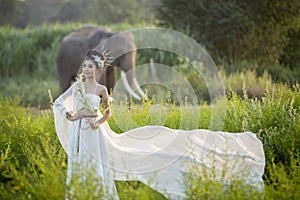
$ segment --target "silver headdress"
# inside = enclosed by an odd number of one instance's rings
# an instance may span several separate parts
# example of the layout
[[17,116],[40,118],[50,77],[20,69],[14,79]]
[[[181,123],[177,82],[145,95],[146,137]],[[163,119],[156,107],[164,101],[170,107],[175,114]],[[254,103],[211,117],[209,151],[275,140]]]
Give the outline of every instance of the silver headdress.
[[100,67],[104,67],[105,61],[105,59],[101,59],[101,57],[97,55],[91,55],[91,57],[93,57],[95,62],[97,63],[99,67],[102,66]]
[[112,52],[107,51],[102,45],[102,47],[101,51],[94,49],[88,52],[87,56],[90,57],[92,57],[95,63],[96,62],[98,66],[99,67],[104,68],[105,66],[109,66],[111,61],[112,57],[109,57],[109,54]]

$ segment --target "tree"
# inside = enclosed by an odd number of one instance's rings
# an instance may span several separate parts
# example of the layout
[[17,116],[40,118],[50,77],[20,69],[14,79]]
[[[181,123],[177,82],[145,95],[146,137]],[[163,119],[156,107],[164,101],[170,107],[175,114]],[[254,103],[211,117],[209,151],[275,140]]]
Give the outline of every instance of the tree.
[[214,1],[206,0],[192,0],[188,1],[180,0],[161,0],[161,4],[156,8],[158,16],[161,25],[184,32],[191,36],[207,48],[207,50],[211,53],[215,61],[219,58],[228,62],[236,62],[244,59],[254,61],[257,63],[278,63],[282,55],[290,53],[283,50],[290,40],[289,35],[290,30],[295,30],[300,29],[295,26],[295,20],[300,14],[300,0],[254,0],[250,1],[226,0],[218,0]]
[[161,20],[160,23],[161,25],[181,31],[189,35],[206,47],[209,52],[216,58],[219,56],[221,57],[234,58],[234,50],[245,33],[251,29],[252,24],[248,14],[247,13],[247,5],[238,1],[230,0],[220,0],[216,1],[204,0],[193,0],[189,1],[179,0],[162,0],[160,5],[157,9],[158,18]]
[[136,23],[144,20],[148,20],[151,16],[149,16],[151,11],[150,0],[121,0],[123,1],[115,0],[90,0],[91,2],[90,6],[86,9],[88,9],[85,18],[96,21],[101,24],[107,24],[125,22],[132,23]]
[[299,38],[295,38],[293,34],[299,31],[300,26],[297,26],[297,20],[300,16],[300,0],[255,0],[248,4],[251,18],[254,24],[253,29],[244,36],[243,45],[243,49],[241,46],[240,49],[244,52],[242,56],[244,58],[256,59],[258,63],[276,64],[281,62],[283,56],[287,58],[294,52],[289,51],[285,51],[290,42],[299,44]]
[[13,24],[17,21],[18,17],[18,4],[21,2],[18,0],[1,0],[0,9],[0,17],[1,15],[0,21],[0,25],[8,25]]
[[79,22],[84,23],[95,22],[103,25],[107,24],[127,22],[132,23],[137,23],[141,21],[148,21],[153,19],[153,6],[157,0],[124,0],[122,1],[116,0],[49,0],[23,0],[20,7],[21,13],[21,17],[17,25],[23,27],[30,24],[33,25],[38,25],[42,23],[57,22]]
[[80,21],[80,9],[79,5],[73,2],[69,1],[68,1],[61,5],[61,6],[58,12],[55,16],[50,17],[49,21],[52,22],[63,22],[61,23],[69,22],[73,22]]

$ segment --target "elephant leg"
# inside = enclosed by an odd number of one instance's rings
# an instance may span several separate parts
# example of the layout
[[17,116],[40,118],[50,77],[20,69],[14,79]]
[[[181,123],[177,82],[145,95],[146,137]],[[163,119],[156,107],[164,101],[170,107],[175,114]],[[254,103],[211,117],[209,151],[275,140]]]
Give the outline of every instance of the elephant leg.
[[98,83],[99,83],[106,86],[109,94],[111,94],[111,92],[113,89],[115,85],[116,75],[115,68],[111,66],[109,67],[108,67],[103,71],[101,71],[98,78],[97,79]]
[[115,85],[116,79],[116,72],[115,67],[111,66],[107,68],[106,73],[107,75],[106,80],[108,93],[111,94],[113,89]]
[[61,93],[62,93],[68,89],[71,85],[72,79],[72,77],[68,78],[70,79],[66,79],[66,78],[60,81],[60,87]]
[[107,80],[107,70],[106,69],[103,71],[101,71],[97,78],[97,81],[98,83],[106,86]]

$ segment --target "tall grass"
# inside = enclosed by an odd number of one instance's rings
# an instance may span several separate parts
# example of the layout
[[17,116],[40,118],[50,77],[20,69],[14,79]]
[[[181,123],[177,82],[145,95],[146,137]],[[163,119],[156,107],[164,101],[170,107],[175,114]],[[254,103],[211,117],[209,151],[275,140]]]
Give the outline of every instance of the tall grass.
[[58,81],[54,79],[49,79],[33,78],[26,76],[15,78],[2,78],[0,82],[0,97],[11,98],[18,97],[22,99],[23,104],[38,107],[49,107],[49,97],[48,90],[50,90],[54,98],[55,98],[60,94],[59,85]]
[[240,96],[235,92],[231,92],[228,96],[230,100],[227,101],[227,110],[223,130],[231,132],[251,131],[257,134],[258,138],[262,141],[266,158],[266,164],[264,176],[265,188],[264,194],[259,194],[255,188],[235,182],[229,187],[224,187],[220,181],[210,179],[204,175],[200,178],[196,178],[195,174],[202,170],[196,169],[188,175],[188,188],[187,193],[191,199],[284,199],[296,199],[300,198],[300,159],[299,155],[300,143],[300,88],[297,84],[291,89],[281,84],[274,87],[267,88],[265,96],[260,100],[257,98],[249,98],[245,89],[244,96]]
[[[16,98],[6,99],[1,98],[0,104],[0,199],[63,199],[66,190],[65,181],[66,177],[67,161],[66,155],[58,141],[55,132],[52,112],[48,110],[42,111],[23,106],[20,99]],[[299,155],[300,143],[300,87],[296,85],[293,89],[281,84],[276,87],[268,89],[263,100],[249,99],[246,94],[243,98],[233,92],[228,96],[226,116],[223,131],[238,132],[246,130],[254,132],[262,140],[266,157],[266,165],[264,177],[265,187],[264,199],[300,199],[300,159]],[[205,104],[200,105],[199,113],[195,113],[195,109],[189,109],[188,106],[179,107],[171,102],[159,103],[152,101],[141,104],[132,104],[130,109],[122,105],[113,105],[113,116],[109,121],[111,128],[117,132],[124,132],[123,127],[118,124],[118,118],[126,119],[129,115],[135,126],[139,126],[155,124],[163,125],[173,128],[180,128],[182,111],[188,112],[192,116],[200,115],[197,121],[190,124],[186,123],[185,129],[194,129],[195,123],[198,128],[208,128],[211,114],[211,107]],[[189,199],[247,199],[260,198],[251,187],[243,187],[238,182],[225,188],[218,182],[207,178],[198,171],[191,176],[187,176],[187,194]],[[145,185],[138,182],[124,182],[118,181],[117,188],[121,199],[164,199],[162,195],[154,191]],[[160,113],[155,113],[152,109],[165,109]],[[84,195],[84,190],[83,192],[77,195]],[[133,128],[129,126],[127,129]]]
[[[50,89],[55,97],[59,94],[58,81],[56,78],[56,56],[61,39],[69,33],[83,26],[85,24],[75,23],[69,23],[67,24],[46,24],[34,27],[28,27],[24,29],[18,29],[10,27],[0,27],[0,40],[1,44],[0,49],[0,96],[14,97],[15,96],[22,96],[26,104],[38,106],[38,105],[45,106],[48,102],[48,93],[43,91]],[[245,87],[250,95],[257,96],[262,98],[266,87],[273,84],[273,80],[277,81],[276,74],[286,74],[279,71],[287,70],[277,66],[267,67],[275,70],[271,78],[266,68],[262,72],[258,66],[253,66],[246,62],[236,66],[225,66],[220,70],[224,82],[227,89],[231,88],[241,94],[243,89],[241,82],[245,82]],[[172,53],[154,49],[139,49],[137,52],[137,65],[141,65],[149,62],[150,58],[153,58],[155,63],[171,66],[188,80],[197,95],[197,98],[203,101],[210,101],[209,91],[203,79],[197,71],[190,67],[190,63],[186,62],[179,56]],[[152,26],[144,23],[134,25],[124,23],[120,24],[115,24],[108,27],[113,31],[120,31]],[[291,78],[296,81],[298,76],[292,77],[292,73],[288,73],[284,80]],[[173,40],[172,36],[165,34],[166,41]],[[177,88],[181,92],[186,88]],[[161,90],[159,94],[164,94],[165,90]],[[143,38],[136,38],[136,40],[143,40]],[[177,82],[175,79],[172,83]],[[187,52],[192,50],[187,49]]]
[[[58,142],[53,133],[53,116],[48,112],[33,112],[28,108],[24,108],[20,106],[20,99],[3,100],[2,98],[0,107],[1,113],[1,124],[0,128],[1,136],[1,178],[1,199],[10,199],[14,198],[25,199],[32,198],[36,199],[41,198],[57,199],[63,197],[63,184],[65,177],[64,169],[66,169],[66,155],[60,147]],[[39,189],[41,193],[38,194]],[[58,192],[53,192],[53,190]]]
[[[67,162],[66,155],[59,143],[55,134],[52,112],[48,110],[41,111],[37,108],[31,108],[26,105],[42,105],[49,108],[49,99],[47,90],[50,89],[54,98],[58,97],[58,83],[55,78],[55,58],[60,39],[68,33],[82,26],[82,24],[55,24],[28,28],[21,30],[8,27],[0,27],[0,92],[0,199],[63,199],[66,189],[65,183]],[[298,84],[291,87],[281,84],[274,84],[272,79],[266,71],[258,72],[256,67],[256,71],[251,69],[229,73],[221,72],[228,94],[227,107],[223,131],[238,132],[247,130],[256,133],[263,143],[267,162],[264,175],[265,185],[265,199],[300,199],[300,159],[299,155],[300,143],[300,88]],[[137,105],[132,102],[130,110],[125,104],[113,105],[113,117],[108,121],[114,131],[119,133],[137,127],[147,125],[162,125],[176,129],[182,129],[209,128],[212,114],[212,106],[204,102],[196,109],[187,104],[178,107],[169,97],[166,103],[160,101],[155,98]],[[204,177],[200,179],[190,176],[187,183],[190,189],[185,191],[190,199],[212,199],[216,198],[229,199],[243,199],[245,193],[250,194],[249,198],[254,199],[255,195],[250,188],[242,188],[238,185],[233,185],[226,190],[217,182]],[[137,63],[146,63],[151,56],[157,62],[172,65],[178,72],[183,73],[199,97],[205,100],[209,97],[205,84],[201,82],[202,78],[184,63],[177,64],[176,55],[166,54],[152,50],[138,52]],[[139,182],[124,182],[118,181],[117,187],[121,199],[164,199],[161,195]],[[132,25],[123,24],[110,27],[113,31],[131,29]],[[285,73],[283,79],[288,79],[293,76],[289,73]],[[277,67],[275,71],[280,74],[281,68]],[[251,99],[248,94],[255,94]],[[244,81],[244,85],[239,84]]]
[[[74,23],[60,24],[56,24],[46,24],[34,27],[28,27],[24,29],[19,29],[11,27],[0,27],[0,40],[1,44],[0,49],[0,77],[13,77],[19,75],[27,75],[36,76],[44,78],[49,76],[54,77],[55,73],[56,65],[55,61],[61,39],[69,33],[74,31],[87,24]],[[115,24],[108,27],[113,31],[122,31],[135,28],[145,27],[147,25],[143,23],[134,25],[124,23],[122,24]]]
[[0,64],[0,71],[1,77],[10,77],[22,74],[28,74],[38,76],[46,77],[50,75],[54,76],[55,70],[55,58],[60,41],[63,36],[79,27],[79,24],[69,24],[65,25],[55,24],[50,26],[46,25],[35,27],[29,27],[23,30],[10,27],[0,27],[0,40],[1,44],[0,50],[1,54],[0,55],[1,59]]
[[[0,199],[64,199],[66,189],[66,180],[67,158],[65,153],[58,141],[55,132],[52,112],[49,110],[42,111],[22,106],[22,101],[18,98],[4,100],[3,97],[0,101],[0,181]],[[119,191],[120,199],[129,199],[134,196],[138,199],[142,196],[146,199],[163,199],[162,195],[154,191],[149,187],[138,182],[125,182],[117,181],[117,187]],[[79,188],[76,189],[77,193],[72,197],[82,199],[97,199],[97,196],[93,196],[89,191],[93,191],[92,178],[83,186],[81,182],[76,184]]]
[[[60,94],[59,83],[57,79],[51,76],[49,77],[44,77],[24,75],[20,76],[0,79],[0,96],[5,97],[14,97],[16,96],[21,97],[26,105],[46,107],[49,103],[48,90],[51,90],[53,97],[55,98]],[[232,90],[243,96],[243,91],[246,89],[248,97],[258,97],[260,100],[265,95],[266,89],[275,86],[271,78],[266,71],[260,78],[254,71],[238,72],[227,75],[221,70],[220,72],[226,91]],[[173,66],[174,70],[187,80],[198,100],[197,101],[210,103],[210,94],[207,86],[202,76],[197,71],[192,68],[188,67],[190,65],[184,64]],[[187,92],[186,88],[176,78],[168,78],[168,82],[164,83],[168,86],[168,84],[173,86],[176,91],[170,91],[166,88],[162,87],[158,87],[155,85],[144,85],[143,90],[147,91],[149,96],[157,100],[176,100],[178,94],[186,94]],[[159,74],[156,78],[160,80],[165,80],[165,77],[159,77],[165,74]],[[213,79],[208,76],[207,80],[210,80],[211,83],[214,83]],[[169,95],[169,92],[176,92],[176,94]],[[189,101],[194,101],[194,99],[189,98]],[[148,75],[143,73],[142,77]],[[137,77],[137,78],[139,82],[139,77]]]

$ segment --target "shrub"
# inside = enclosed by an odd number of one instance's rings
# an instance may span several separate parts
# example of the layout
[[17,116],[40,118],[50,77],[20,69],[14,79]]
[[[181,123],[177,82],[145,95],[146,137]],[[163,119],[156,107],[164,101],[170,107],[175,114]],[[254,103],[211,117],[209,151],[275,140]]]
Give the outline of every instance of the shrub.
[[[67,160],[66,155],[61,146],[55,133],[53,118],[51,111],[47,110],[43,111],[22,106],[20,98],[6,99],[1,98],[0,104],[0,199],[7,199],[17,198],[24,199],[32,198],[37,199],[64,199]],[[233,92],[227,102],[227,107],[223,130],[231,132],[251,131],[257,134],[258,138],[262,140],[266,158],[266,165],[264,177],[265,181],[265,199],[284,198],[292,198],[296,199],[300,197],[299,188],[300,158],[299,160],[300,138],[300,87],[296,85],[291,89],[283,85],[278,85],[267,90],[265,97],[261,100],[248,98],[246,94],[243,98]],[[180,107],[170,102],[158,102],[153,100],[142,104],[136,104],[132,101],[130,111],[126,105],[119,105],[113,104],[113,109],[117,109],[118,113],[113,111],[113,116],[109,121],[111,128],[116,132],[127,131],[120,128],[116,117],[123,119],[129,118],[135,122],[135,127],[154,124],[164,125],[171,128],[195,129],[195,125],[201,128],[208,128],[210,123],[213,105],[201,104],[199,110],[187,103]],[[189,189],[186,194],[192,199],[203,197],[212,198],[212,197],[221,198],[224,193],[224,188],[217,182],[207,179],[203,175],[200,179],[192,175],[187,183]],[[127,199],[133,196],[137,198],[143,197],[150,199],[157,198],[164,199],[161,195],[139,182],[117,182],[117,186],[121,199]],[[238,183],[227,187],[224,199],[242,198],[245,191],[254,198],[251,188],[243,187]],[[181,118],[184,112],[191,117],[186,119]],[[163,112],[157,113],[152,109],[160,109],[164,108]],[[133,128],[128,125],[127,130]]]

